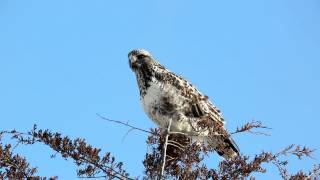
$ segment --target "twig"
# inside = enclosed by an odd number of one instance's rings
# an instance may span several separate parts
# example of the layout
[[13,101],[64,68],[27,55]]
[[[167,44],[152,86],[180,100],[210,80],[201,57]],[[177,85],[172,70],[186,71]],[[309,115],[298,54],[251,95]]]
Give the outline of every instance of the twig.
[[179,132],[171,131],[170,134],[178,134],[186,136],[187,136],[189,135],[183,132]]
[[313,177],[318,177],[318,174],[320,174],[320,165],[318,165],[314,167],[313,172],[310,172],[310,174],[307,178],[307,179],[311,179]]
[[[78,158],[84,162],[88,162],[92,164],[106,174],[110,174],[110,176],[114,177],[112,178],[116,178],[120,180],[135,180],[135,179],[127,177],[128,176],[125,176],[113,169],[113,167],[109,167],[104,165],[98,164],[89,159],[88,159],[84,157],[80,157]],[[58,151],[54,149],[57,153]]]
[[168,159],[173,159],[171,160],[177,159],[172,157],[168,155],[167,156]]
[[160,175],[159,180],[161,180],[163,177],[165,168],[166,160],[166,153],[168,144],[168,140],[170,133],[170,131],[172,120],[170,117],[169,124],[167,130],[166,137],[165,135],[164,150],[163,154],[162,167],[160,173]]
[[262,124],[260,121],[253,121],[248,123],[247,123],[240,127],[240,129],[238,126],[235,132],[234,132],[230,134],[235,134],[244,132],[248,132],[252,134],[258,135],[262,135],[269,136],[271,135],[263,132],[255,132],[251,130],[254,129],[272,129],[268,127],[263,125]]
[[94,176],[92,177],[86,176],[82,177],[77,177],[80,179],[94,179],[105,178],[106,180],[107,176]]
[[131,131],[135,130],[131,128],[132,129],[129,129],[123,137],[121,141],[122,142],[124,142],[125,139]]
[[[4,134],[10,134],[12,135],[11,139],[17,139],[18,143],[27,145],[28,144],[42,143],[50,147],[50,148],[56,153],[50,157],[54,157],[57,154],[59,154],[65,158],[69,158],[74,160],[76,164],[86,163],[87,164],[91,164],[104,173],[107,174],[105,177],[110,177],[115,178],[121,180],[136,180],[134,179],[126,176],[114,169],[115,167],[111,165],[110,167],[106,165],[100,163],[81,155],[78,156],[70,151],[69,154],[64,154],[63,150],[64,149],[59,146],[54,146],[52,143],[56,137],[53,136],[56,134],[52,134],[49,132],[44,131],[40,130],[37,132],[34,131],[37,129],[34,129],[28,133],[22,133],[15,131],[1,131],[0,134],[1,137]],[[7,164],[10,165],[16,169],[20,169],[18,167],[12,164],[8,161]],[[81,150],[77,147],[73,148],[80,151]],[[45,134],[46,134],[45,138],[40,135]],[[29,176],[25,175],[23,175],[27,178]],[[27,137],[26,140],[23,136]],[[80,163],[76,162],[79,161]]]
[[314,149],[308,149],[310,148],[303,146],[305,147],[302,147],[299,145],[292,144],[290,145],[283,150],[276,154],[275,155],[277,156],[291,154],[295,156],[299,159],[301,159],[301,157],[306,156],[312,159],[316,159],[312,156],[312,153],[316,150]]
[[167,145],[170,145],[177,148],[181,150],[184,150],[182,148],[177,145],[176,145],[172,143],[169,143],[168,141]]
[[168,140],[168,145],[171,145],[180,149],[181,150],[183,150],[183,147],[186,147],[181,144],[177,142],[172,140]]
[[110,119],[103,116],[97,113],[97,117],[98,115],[101,119],[112,122],[124,125],[131,128],[130,132],[132,130],[137,130],[148,133],[153,134],[152,132],[141,128],[136,127],[132,125],[130,125],[127,121],[126,123],[121,121],[115,120]]

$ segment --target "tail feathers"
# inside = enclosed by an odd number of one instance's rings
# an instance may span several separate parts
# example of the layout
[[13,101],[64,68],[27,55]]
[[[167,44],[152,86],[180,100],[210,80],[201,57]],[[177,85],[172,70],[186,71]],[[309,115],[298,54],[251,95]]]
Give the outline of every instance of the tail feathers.
[[219,155],[224,157],[226,159],[230,159],[239,155],[240,153],[240,151],[234,140],[229,136],[213,136],[208,139],[209,146],[211,146]]

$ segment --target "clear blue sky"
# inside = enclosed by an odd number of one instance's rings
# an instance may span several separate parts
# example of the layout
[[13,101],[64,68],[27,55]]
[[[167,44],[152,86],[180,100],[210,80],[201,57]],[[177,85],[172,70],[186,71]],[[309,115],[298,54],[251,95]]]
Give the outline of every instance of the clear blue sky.
[[[139,101],[139,94],[134,75],[128,67],[127,53],[133,48],[144,48],[152,52],[159,61],[170,69],[190,80],[221,109],[227,122],[226,127],[232,131],[238,126],[254,119],[259,120],[273,129],[270,137],[246,135],[238,135],[234,137],[243,153],[251,156],[263,150],[277,151],[291,143],[295,143],[320,149],[319,133],[320,121],[319,108],[320,94],[320,2],[316,0],[270,0],[216,1],[156,0],[118,1],[96,0],[92,1],[76,0],[57,0],[53,1],[33,0],[24,1],[10,0],[0,0],[0,129],[10,129],[15,128],[20,131],[30,130],[35,122],[41,128],[47,128],[74,137],[84,137],[89,143],[115,155],[119,161],[123,161],[127,170],[134,176],[142,175],[143,167],[141,162],[147,149],[145,142],[147,134],[132,131],[123,141],[127,128],[101,120],[95,114],[99,113],[112,119],[129,121],[136,126],[147,129],[155,126],[144,114]],[[31,164],[39,167],[40,175],[46,176],[57,175],[62,179],[76,179],[74,164],[57,158],[52,160],[49,157],[51,152],[44,145],[16,149],[27,157]],[[290,167],[293,170],[310,168],[320,160],[297,161],[292,159]],[[273,167],[269,173],[258,178],[267,179],[278,177]],[[214,164],[220,159],[214,153],[208,161]],[[314,155],[319,159],[320,153]]]

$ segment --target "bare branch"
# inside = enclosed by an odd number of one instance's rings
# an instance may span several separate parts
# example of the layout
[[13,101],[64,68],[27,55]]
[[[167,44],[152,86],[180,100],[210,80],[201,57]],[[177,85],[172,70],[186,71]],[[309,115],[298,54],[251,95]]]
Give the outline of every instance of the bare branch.
[[160,173],[159,180],[161,180],[163,178],[165,170],[166,161],[167,151],[168,141],[170,133],[171,126],[172,120],[171,118],[170,118],[166,134],[165,139],[165,141],[163,147],[164,151],[163,149],[162,161],[162,165]]
[[124,122],[116,120],[113,120],[105,117],[97,113],[97,117],[98,116],[102,119],[107,121],[116,123],[124,125],[131,128],[129,131],[129,132],[133,130],[137,130],[151,134],[152,134],[152,132],[141,128],[139,128],[129,124],[128,122]]

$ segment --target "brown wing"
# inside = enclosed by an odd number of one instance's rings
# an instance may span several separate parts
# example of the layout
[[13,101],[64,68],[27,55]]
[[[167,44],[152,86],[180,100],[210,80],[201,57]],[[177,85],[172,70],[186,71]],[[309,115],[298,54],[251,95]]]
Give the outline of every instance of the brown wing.
[[207,116],[211,116],[213,120],[221,123],[222,125],[224,122],[224,120],[220,112],[220,110],[209,101],[208,96],[204,95],[199,91],[198,91],[196,87],[180,76],[179,76],[163,67],[164,66],[159,66],[158,68],[162,70],[160,71],[159,71],[155,74],[155,78],[160,81],[165,82],[169,84],[171,84],[180,92],[181,96],[185,97],[186,99],[185,100],[190,103],[190,110],[189,115],[191,115],[195,117]]
[[235,143],[230,136],[230,135],[224,127],[224,120],[221,114],[219,109],[207,98],[209,97],[204,95],[196,89],[197,88],[183,78],[173,73],[166,69],[162,66],[157,67],[162,70],[155,74],[155,78],[163,82],[168,83],[172,85],[177,89],[181,96],[185,98],[185,116],[189,117],[194,120],[197,125],[195,129],[199,130],[210,129],[208,136],[208,142],[210,146],[218,152],[218,154],[227,158],[233,157],[239,153],[239,149]]
[[189,82],[183,78],[171,72],[167,75],[173,77],[171,78],[176,78],[176,83],[174,83],[178,90],[179,89],[180,89],[182,94],[191,100],[193,109],[198,111],[197,114],[201,116],[202,115],[209,114],[214,117],[213,118],[214,120],[223,122],[224,120],[221,114],[219,109],[215,106],[213,104],[208,98],[208,96],[204,95],[194,86]]

